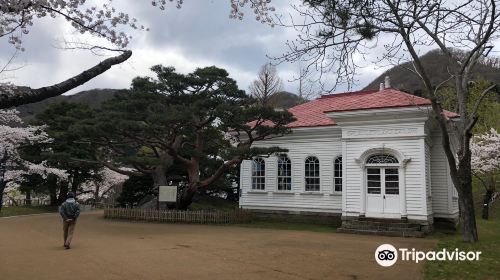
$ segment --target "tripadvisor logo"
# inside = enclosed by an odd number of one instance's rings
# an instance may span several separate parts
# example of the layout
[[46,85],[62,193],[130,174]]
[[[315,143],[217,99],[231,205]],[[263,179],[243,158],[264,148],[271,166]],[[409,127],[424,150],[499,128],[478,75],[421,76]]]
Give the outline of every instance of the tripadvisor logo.
[[395,264],[398,258],[398,253],[395,247],[390,244],[381,244],[375,251],[375,259],[379,265],[386,267],[387,267],[391,266]]
[[414,248],[411,249],[403,248],[396,249],[392,244],[381,244],[375,251],[375,259],[378,264],[382,266],[387,267],[394,265],[397,261],[399,256],[401,261],[410,261],[418,263],[424,260],[433,261],[479,261],[482,251],[461,251],[457,248],[454,250],[443,249],[438,251],[419,251]]

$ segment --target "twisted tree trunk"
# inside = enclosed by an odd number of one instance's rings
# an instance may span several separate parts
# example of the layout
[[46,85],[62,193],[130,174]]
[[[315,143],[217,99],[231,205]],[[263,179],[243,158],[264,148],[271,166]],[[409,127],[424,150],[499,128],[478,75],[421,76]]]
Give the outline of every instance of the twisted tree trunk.
[[192,202],[194,196],[198,190],[200,183],[200,171],[199,160],[196,158],[192,158],[190,162],[192,163],[187,168],[189,182],[188,186],[184,189],[180,197],[177,205],[177,209],[182,210],[187,210],[189,206]]
[[156,166],[151,174],[153,180],[153,184],[157,192],[156,201],[156,209],[158,210],[160,209],[160,205],[159,196],[160,186],[166,186],[168,182],[167,181],[167,175],[166,177],[167,167],[164,165],[158,165],[160,166]]
[[167,185],[166,168],[165,166],[160,165],[155,168],[152,174],[153,183],[156,188],[157,188],[160,186],[162,186]]
[[198,183],[192,183],[194,184],[189,184],[189,185],[182,193],[179,199],[179,201],[177,207],[178,210],[187,210],[190,205],[192,204],[194,195],[195,195],[198,189],[197,184]]

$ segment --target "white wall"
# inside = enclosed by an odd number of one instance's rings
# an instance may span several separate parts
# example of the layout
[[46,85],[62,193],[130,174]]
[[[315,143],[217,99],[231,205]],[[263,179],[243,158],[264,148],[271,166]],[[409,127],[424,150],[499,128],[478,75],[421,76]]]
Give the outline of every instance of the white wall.
[[414,123],[412,124],[396,124],[361,126],[351,126],[344,128],[346,161],[346,203],[345,207],[346,215],[356,215],[360,212],[362,200],[361,199],[363,185],[364,169],[354,160],[361,156],[367,150],[384,147],[395,150],[411,160],[406,164],[405,174],[406,196],[406,208],[409,219],[422,220],[427,220],[425,173],[425,154],[423,142],[425,135],[423,129],[424,123]]
[[[403,123],[390,123],[355,125],[316,128],[296,129],[291,135],[255,143],[256,147],[278,146],[287,149],[292,166],[292,191],[277,191],[277,158],[273,156],[265,159],[266,165],[266,187],[264,191],[251,189],[251,161],[244,161],[241,166],[241,188],[240,207],[250,209],[301,211],[339,213],[349,216],[357,216],[361,211],[364,171],[356,160],[366,151],[373,148],[386,147],[397,151],[409,159],[405,168],[405,182],[406,210],[408,219],[417,220],[429,220],[433,217],[449,217],[455,215],[458,211],[456,192],[452,186],[445,156],[442,150],[438,133],[430,133],[430,129],[425,127],[425,120]],[[304,184],[304,160],[309,156],[316,156],[320,162],[321,187],[319,192],[306,192]],[[335,193],[333,187],[333,163],[335,158],[343,154],[343,170],[344,184],[342,193]]]
[[433,205],[432,188],[431,167],[431,148],[428,142],[426,140],[425,147],[425,183],[426,187],[427,205],[427,211],[429,215],[433,214]]
[[[278,146],[289,150],[287,154],[291,161],[292,169],[292,191],[277,191],[277,159],[273,156],[265,159],[266,165],[266,182],[265,191],[256,191],[251,189],[251,161],[244,161],[241,166],[241,191],[240,204],[241,208],[298,211],[341,213],[341,193],[335,193],[333,187],[333,163],[335,158],[341,155],[340,129],[335,127],[317,129],[322,133],[313,133],[315,136],[304,136],[300,131],[287,136],[260,142],[253,146],[260,147]],[[320,192],[306,192],[304,178],[304,161],[309,156],[316,156],[320,163]]]
[[432,201],[434,217],[451,218],[458,216],[458,197],[455,189],[452,183],[449,171],[449,166],[441,143],[442,140],[441,131],[433,131],[431,134],[432,143],[431,152],[431,169]]

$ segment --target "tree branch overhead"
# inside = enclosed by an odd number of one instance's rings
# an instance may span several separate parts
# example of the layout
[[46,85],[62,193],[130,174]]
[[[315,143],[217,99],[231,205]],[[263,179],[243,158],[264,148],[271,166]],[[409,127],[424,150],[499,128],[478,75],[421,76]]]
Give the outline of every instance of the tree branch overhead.
[[85,83],[108,70],[113,66],[122,63],[130,58],[132,54],[132,51],[128,50],[121,54],[104,60],[98,64],[86,70],[79,74],[59,83],[49,86],[36,89],[8,84],[0,85],[0,109],[4,109],[25,104],[37,102],[42,100],[60,95]]

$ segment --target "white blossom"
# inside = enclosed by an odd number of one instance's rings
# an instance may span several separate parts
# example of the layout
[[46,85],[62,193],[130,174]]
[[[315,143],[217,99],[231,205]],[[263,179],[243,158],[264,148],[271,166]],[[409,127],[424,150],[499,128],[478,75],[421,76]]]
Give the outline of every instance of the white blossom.
[[480,135],[474,137],[471,146],[472,157],[471,160],[473,171],[479,174],[485,174],[496,171],[500,169],[500,135],[495,129],[491,128],[491,130],[487,133]]
[[62,179],[66,179],[67,175],[65,171],[47,166],[46,162],[42,162],[37,164],[22,159],[18,150],[22,145],[42,143],[49,143],[51,140],[45,131],[43,126],[25,126],[18,114],[17,110],[12,109],[10,110],[0,110],[0,158],[6,157],[5,168],[5,172],[2,179],[8,182],[13,183],[20,182],[24,174],[38,174],[44,177],[52,173]]
[[[61,17],[68,21],[77,32],[81,34],[89,33],[107,40],[120,48],[127,47],[132,37],[126,33],[126,27],[134,29],[148,30],[127,13],[116,10],[112,4],[112,0],[40,0],[0,0],[0,37],[7,37],[9,43],[14,45],[19,50],[25,50],[22,46],[22,37],[30,34],[30,29],[34,24],[36,19],[48,17]],[[273,24],[270,14],[276,10],[270,4],[271,0],[230,0],[231,11],[230,18],[242,19],[244,15],[242,11],[243,7],[248,6],[253,12],[257,21],[264,23]],[[181,8],[184,0],[151,0],[151,5],[164,11],[168,3],[175,2],[177,8]]]
[[107,168],[102,168],[104,169],[99,170],[97,176],[101,179],[99,180],[88,181],[82,184],[82,193],[78,198],[82,200],[86,200],[92,198],[96,198],[100,199],[108,197],[113,191],[116,186],[121,184],[126,181],[129,177],[126,175],[121,174]]
[[262,23],[267,24],[273,25],[272,15],[276,9],[270,5],[271,0],[230,0],[231,9],[230,18],[242,20],[244,16],[242,9],[243,8],[248,5],[253,12],[256,20]]
[[129,43],[131,36],[127,35],[121,28],[126,26],[133,29],[144,29],[144,26],[139,26],[136,19],[131,17],[126,13],[118,11],[112,6],[112,0],[102,1],[70,0],[0,0],[0,37],[7,37],[9,42],[14,45],[17,49],[22,50],[22,37],[29,35],[31,27],[38,18],[50,17],[54,18],[61,17],[70,22],[77,32],[82,34],[87,33],[104,38],[120,48],[125,48]]

